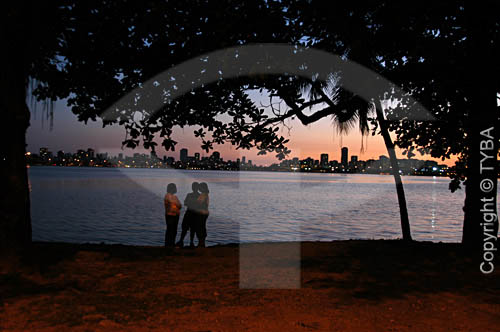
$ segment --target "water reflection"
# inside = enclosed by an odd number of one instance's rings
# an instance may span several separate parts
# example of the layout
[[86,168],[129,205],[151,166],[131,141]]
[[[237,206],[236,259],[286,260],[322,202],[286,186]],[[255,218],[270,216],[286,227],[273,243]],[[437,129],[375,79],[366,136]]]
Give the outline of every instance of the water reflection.
[[[29,171],[32,190],[33,235],[35,240],[79,242],[101,242],[146,245],[162,245],[164,226],[162,201],[166,184],[172,182],[177,184],[179,197],[184,197],[190,189],[192,181],[207,182],[211,188],[211,213],[207,223],[208,233],[207,244],[266,241],[308,241],[359,238],[397,238],[401,236],[398,203],[392,176],[295,173],[197,171],[186,171],[155,169],[128,169],[124,170],[44,167],[32,167]],[[459,242],[461,237],[463,191],[452,194],[448,190],[448,179],[442,178],[404,176],[404,182],[413,237],[418,240],[448,241]]]

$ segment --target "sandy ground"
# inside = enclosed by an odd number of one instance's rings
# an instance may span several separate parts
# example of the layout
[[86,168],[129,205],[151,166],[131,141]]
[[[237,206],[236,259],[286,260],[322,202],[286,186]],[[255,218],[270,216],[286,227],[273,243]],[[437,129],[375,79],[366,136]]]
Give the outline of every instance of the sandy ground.
[[82,245],[35,243],[33,256],[22,263],[4,259],[0,269],[0,331],[316,331],[500,331],[500,260],[496,260],[497,271],[489,275],[482,275],[476,262],[465,258],[458,244],[415,243],[407,244],[397,241],[336,241],[309,243],[277,243],[219,246],[202,249],[184,249],[166,250],[162,248],[101,245]]

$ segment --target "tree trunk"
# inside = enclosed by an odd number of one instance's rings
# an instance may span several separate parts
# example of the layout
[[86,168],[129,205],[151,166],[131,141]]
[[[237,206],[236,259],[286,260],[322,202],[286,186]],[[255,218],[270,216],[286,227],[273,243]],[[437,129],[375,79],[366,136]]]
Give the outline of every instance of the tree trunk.
[[14,11],[8,11],[7,20],[3,22],[1,36],[4,43],[6,58],[0,67],[0,100],[1,118],[0,132],[2,132],[0,154],[0,189],[0,251],[4,252],[30,248],[31,240],[31,223],[29,190],[25,156],[26,152],[26,131],[29,125],[30,113],[26,103],[27,68],[26,53],[24,48],[27,41],[23,39],[26,34],[21,20],[17,20]]
[[467,125],[468,154],[466,162],[466,170],[464,216],[462,243],[468,248],[476,251],[483,249],[484,244],[491,234],[496,239],[498,235],[497,200],[497,188],[498,166],[497,162],[499,133],[498,128],[498,115],[495,90],[481,86],[481,90],[472,93],[471,103],[477,111],[471,113]]
[[380,126],[381,133],[383,137],[389,156],[392,169],[392,173],[394,177],[395,181],[398,200],[400,210],[401,226],[402,230],[403,240],[410,241],[412,240],[405,196],[403,185],[399,171],[399,167],[395,151],[394,145],[391,138],[389,134],[388,128],[383,112],[382,108],[376,107],[377,120]]
[[[10,100],[6,103],[2,103],[3,112],[1,130],[5,136],[2,140],[2,148],[0,154],[1,182],[2,183],[1,198],[0,245],[1,249],[14,248],[26,248],[31,242],[31,231],[30,202],[26,164],[25,158],[26,148],[25,137],[27,128],[29,124],[29,112],[26,103],[18,103],[15,107]],[[1,100],[5,101],[5,98],[12,99],[4,95]],[[5,91],[5,86],[0,90]]]
[[[474,126],[468,130],[469,146],[469,152],[467,160],[466,170],[464,216],[462,243],[470,249],[481,250],[485,239],[490,233],[496,240],[498,232],[497,205],[497,178],[498,170],[497,166],[498,138],[498,130],[495,125],[496,121],[492,121],[485,123],[477,115],[475,120],[470,120],[469,124]],[[491,140],[488,136],[493,137]],[[481,149],[481,147],[488,149]]]
[[466,170],[463,236],[462,241],[463,245],[474,252],[484,250],[488,239],[494,238],[492,243],[496,242],[498,231],[497,206],[497,186],[498,168],[497,161],[499,132],[498,128],[499,122],[499,115],[496,98],[495,73],[494,69],[498,60],[495,57],[490,39],[492,35],[490,31],[495,24],[495,14],[491,13],[485,15],[484,5],[479,3],[469,3],[465,10],[467,14],[467,27],[469,31],[468,45],[470,61],[470,68],[466,78],[470,93],[467,97],[470,106],[468,110],[467,129],[467,138],[468,147],[466,163]]
[[497,188],[498,166],[497,162],[499,133],[498,126],[498,113],[496,103],[496,94],[494,89],[481,86],[481,89],[472,93],[471,103],[477,111],[473,112],[468,120],[467,138],[468,142],[468,154],[466,162],[466,169],[464,217],[462,244],[466,247],[475,251],[480,251],[491,236],[497,239],[498,233],[497,200]]

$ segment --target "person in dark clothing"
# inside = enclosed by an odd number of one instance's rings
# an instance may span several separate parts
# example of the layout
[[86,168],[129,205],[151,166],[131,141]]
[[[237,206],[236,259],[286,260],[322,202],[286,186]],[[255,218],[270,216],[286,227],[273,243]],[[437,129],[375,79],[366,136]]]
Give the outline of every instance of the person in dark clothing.
[[184,243],[184,239],[188,231],[190,232],[190,247],[194,247],[195,226],[196,218],[198,218],[197,213],[197,199],[199,195],[199,182],[192,182],[192,192],[187,194],[184,203],[187,209],[184,215],[182,223],[182,230],[179,242],[176,243],[176,246],[183,247]]
[[199,188],[200,194],[197,199],[198,209],[198,216],[196,226],[196,233],[198,240],[198,247],[205,247],[205,240],[207,236],[206,223],[209,213],[208,206],[209,208],[209,191],[207,183],[201,182]]
[[165,236],[165,247],[174,247],[176,234],[177,234],[177,228],[181,209],[182,205],[175,194],[177,191],[176,185],[173,183],[169,183],[167,187],[167,192],[164,198],[165,212],[166,229]]

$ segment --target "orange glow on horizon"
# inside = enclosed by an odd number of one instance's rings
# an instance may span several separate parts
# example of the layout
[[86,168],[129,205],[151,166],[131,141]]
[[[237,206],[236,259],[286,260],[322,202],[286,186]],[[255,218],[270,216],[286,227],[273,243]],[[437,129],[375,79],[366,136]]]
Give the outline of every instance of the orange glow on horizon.
[[[319,160],[322,153],[327,153],[329,156],[329,160],[334,160],[341,161],[341,147],[347,147],[349,151],[349,161],[352,155],[357,155],[359,160],[379,159],[380,155],[389,156],[381,135],[369,136],[362,137],[357,127],[352,129],[348,135],[341,136],[336,132],[329,119],[324,119],[306,127],[297,121],[293,122],[291,130],[283,128],[280,133],[291,141],[286,146],[292,151],[287,160],[296,157],[302,160],[308,157]],[[219,151],[224,159],[228,159],[235,160],[244,156],[255,164],[260,165],[268,165],[281,162],[272,154],[257,155],[257,150],[243,150],[229,144],[215,146],[214,151]],[[192,136],[191,130],[178,131],[176,134],[178,141],[176,152],[168,152],[167,155],[175,157],[177,160],[180,148],[188,148],[189,155],[194,155],[195,152],[200,152],[201,156],[209,156],[213,151],[207,153],[201,150],[199,141],[195,140]],[[426,155],[422,156],[418,153],[412,158],[423,160],[432,160],[436,161],[440,164],[445,164],[449,166],[453,165],[457,157],[444,161]],[[398,149],[396,152],[398,158],[406,158]]]
[[[55,152],[61,150],[68,152],[75,152],[79,149],[93,148],[98,153],[108,152],[111,156],[120,154],[131,155],[135,153],[145,153],[149,155],[150,151],[140,147],[135,149],[121,148],[121,144],[125,136],[125,129],[117,125],[103,128],[100,121],[90,122],[86,125],[78,121],[75,115],[67,109],[61,109],[59,116],[54,116],[54,126],[52,130],[44,129],[35,124],[31,125],[28,130],[28,149],[37,151],[42,146],[48,147],[50,151]],[[330,160],[340,160],[340,151],[343,146],[349,148],[349,160],[352,155],[357,155],[359,160],[378,159],[380,155],[388,155],[381,135],[363,137],[364,143],[360,143],[362,138],[357,127],[353,128],[348,135],[339,136],[332,124],[330,119],[326,118],[305,127],[297,120],[288,123],[292,130],[282,129],[280,134],[291,140],[286,146],[292,151],[288,158],[298,157],[302,159],[309,157],[319,160],[322,153],[327,153]],[[173,132],[173,139],[177,141],[176,150],[166,152],[161,146],[161,139],[155,140],[158,144],[157,153],[159,157],[171,156],[178,160],[180,149],[185,148],[189,149],[189,155],[199,152],[201,156],[208,156],[214,151],[219,151],[223,159],[235,160],[244,156],[255,164],[260,165],[268,165],[279,162],[274,154],[258,155],[257,149],[247,150],[237,149],[232,144],[215,145],[214,150],[207,153],[201,149],[201,141],[193,136],[193,131],[200,127],[175,128]],[[457,157],[444,161],[417,154],[414,158],[424,160],[435,160],[440,164],[453,165]],[[407,158],[400,153],[397,153],[398,158]]]

